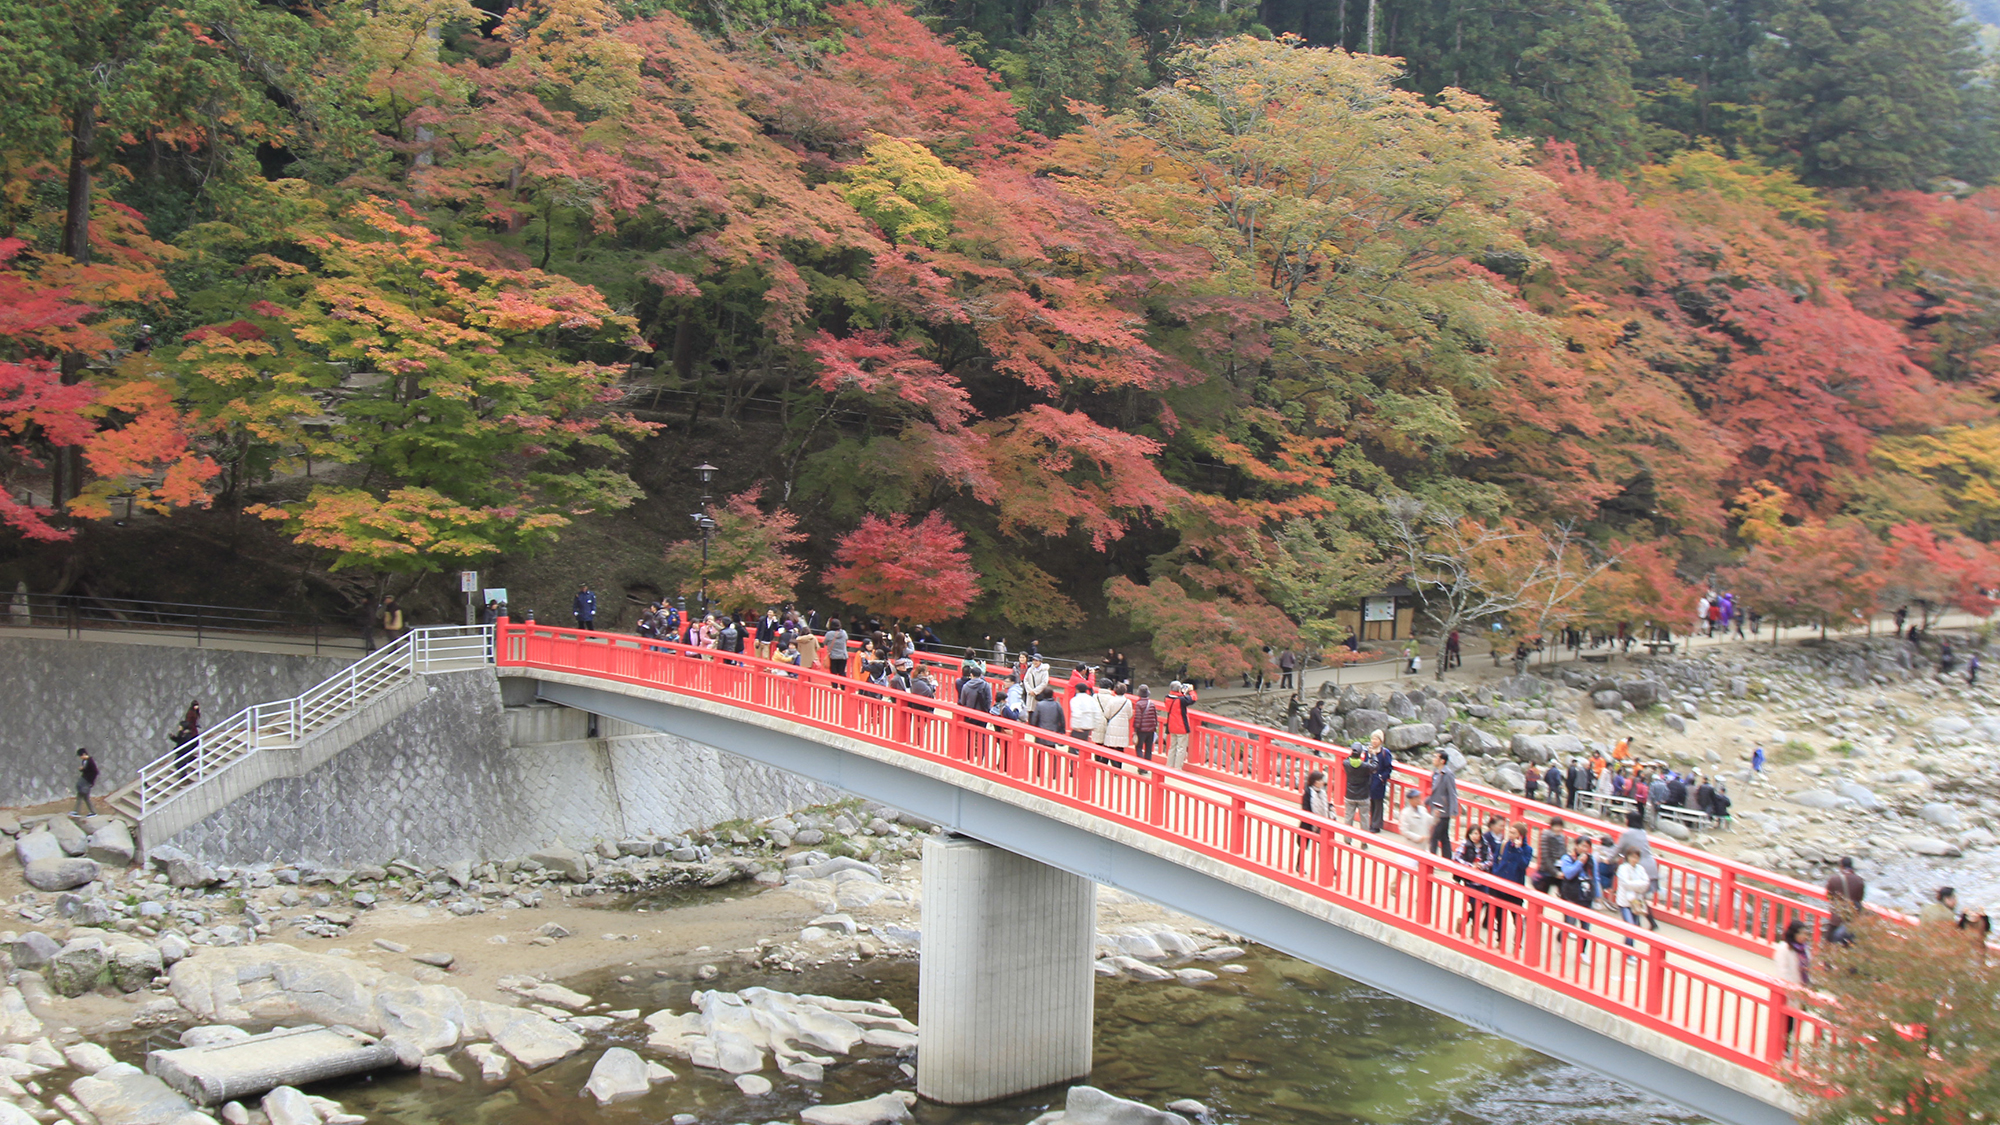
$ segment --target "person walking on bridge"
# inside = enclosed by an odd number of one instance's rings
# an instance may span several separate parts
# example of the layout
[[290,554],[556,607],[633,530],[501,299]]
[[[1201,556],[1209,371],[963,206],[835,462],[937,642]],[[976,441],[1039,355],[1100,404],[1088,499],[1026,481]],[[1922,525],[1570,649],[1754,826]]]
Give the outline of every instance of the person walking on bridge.
[[831,618],[823,638],[831,673],[836,676],[846,676],[849,660],[849,638],[839,618]]
[[1459,810],[1459,801],[1454,772],[1445,753],[1439,752],[1434,755],[1434,769],[1431,780],[1431,789],[1424,806],[1435,818],[1429,837],[1429,852],[1447,859],[1451,858],[1450,838],[1451,826]]

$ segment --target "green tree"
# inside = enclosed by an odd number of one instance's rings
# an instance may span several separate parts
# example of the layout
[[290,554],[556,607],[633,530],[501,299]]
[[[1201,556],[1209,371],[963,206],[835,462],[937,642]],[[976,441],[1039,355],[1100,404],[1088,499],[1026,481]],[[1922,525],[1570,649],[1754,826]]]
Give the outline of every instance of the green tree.
[[632,504],[640,492],[621,471],[577,461],[585,449],[607,458],[623,451],[619,438],[646,434],[653,427],[605,409],[616,396],[616,370],[577,358],[585,346],[628,343],[632,322],[613,314],[595,291],[555,275],[478,264],[450,248],[406,209],[369,198],[330,221],[311,222],[312,207],[298,207],[305,224],[283,251],[251,259],[261,294],[237,319],[194,331],[176,356],[185,398],[195,403],[216,443],[228,449],[264,446],[273,458],[307,456],[350,466],[300,500],[252,506],[247,511],[282,523],[301,543],[331,552],[335,569],[360,566],[380,571],[422,571],[546,544],[577,514]]
[[[92,261],[95,186],[131,140],[143,140],[154,148],[199,153],[204,183],[226,179],[217,172],[254,170],[257,143],[284,144],[304,126],[324,125],[322,107],[338,98],[302,79],[329,33],[274,6],[247,0],[176,0],[170,3],[109,0],[87,3],[36,3],[31,0],[0,0],[0,90],[0,134],[11,158],[46,161],[65,170],[63,224],[55,250],[80,266]],[[83,469],[72,448],[55,461],[53,491],[58,505],[81,490]],[[61,360],[64,382],[80,380],[86,356],[72,352]]]
[[1974,30],[1955,0],[1779,0],[1770,17],[1770,34],[1757,59],[1769,76],[1767,123],[1771,140],[1795,154],[1802,178],[1810,185],[1914,189],[1956,168],[1953,143],[1964,135],[1968,116],[1968,91],[1979,63]]
[[1066,132],[1081,120],[1067,107],[1071,99],[1117,110],[1131,104],[1133,94],[1148,79],[1132,0],[1050,0],[1035,13],[1016,59],[1005,60],[1000,69],[1017,73],[1022,85],[1017,97],[1023,106],[1025,123],[1051,136]]

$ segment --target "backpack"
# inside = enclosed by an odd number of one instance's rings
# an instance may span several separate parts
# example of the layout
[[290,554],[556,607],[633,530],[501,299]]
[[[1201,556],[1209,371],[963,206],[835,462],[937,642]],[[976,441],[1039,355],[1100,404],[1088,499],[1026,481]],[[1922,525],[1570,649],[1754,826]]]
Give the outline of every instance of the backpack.
[[1150,698],[1137,701],[1133,723],[1134,731],[1141,734],[1151,734],[1157,732],[1160,724],[1158,705]]

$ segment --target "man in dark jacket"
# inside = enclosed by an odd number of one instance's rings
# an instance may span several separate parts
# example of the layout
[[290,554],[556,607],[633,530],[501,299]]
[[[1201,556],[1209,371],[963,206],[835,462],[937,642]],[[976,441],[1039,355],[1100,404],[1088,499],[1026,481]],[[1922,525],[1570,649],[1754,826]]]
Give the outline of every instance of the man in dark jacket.
[[989,681],[978,675],[969,675],[960,683],[958,700],[959,705],[982,715],[990,714],[993,701],[992,686]]
[[1579,757],[1573,760],[1566,777],[1568,790],[1566,806],[1571,809],[1575,809],[1579,793],[1587,790],[1591,782],[1588,768],[1584,759]]
[[1542,780],[1548,790],[1547,803],[1560,807],[1564,801],[1564,775],[1561,766],[1556,762],[1552,761],[1544,772]]
[[579,591],[573,600],[573,613],[579,629],[593,630],[597,606],[596,597],[587,584],[580,586]]
[[1686,807],[1688,789],[1686,781],[1676,773],[1668,779],[1665,801],[1667,807]]
[[1570,844],[1564,832],[1565,822],[1558,816],[1552,819],[1537,839],[1535,870],[1531,881],[1536,890],[1548,891],[1561,880],[1560,863],[1570,850]]
[[1369,832],[1379,834],[1382,830],[1385,818],[1385,810],[1388,791],[1394,772],[1394,757],[1389,750],[1377,741],[1370,745],[1375,767],[1371,779],[1369,794],[1370,812]]
[[1364,818],[1369,812],[1369,804],[1375,770],[1375,762],[1364,748],[1355,746],[1344,763],[1344,793],[1345,821],[1348,825],[1365,827]]
[[767,608],[764,615],[755,628],[755,655],[764,659],[770,659],[776,642],[779,628],[779,621],[775,609]]
[[1428,848],[1430,853],[1451,859],[1450,835],[1452,824],[1459,811],[1459,801],[1454,772],[1445,753],[1439,751],[1434,757],[1431,791],[1425,802],[1425,807],[1434,817]]

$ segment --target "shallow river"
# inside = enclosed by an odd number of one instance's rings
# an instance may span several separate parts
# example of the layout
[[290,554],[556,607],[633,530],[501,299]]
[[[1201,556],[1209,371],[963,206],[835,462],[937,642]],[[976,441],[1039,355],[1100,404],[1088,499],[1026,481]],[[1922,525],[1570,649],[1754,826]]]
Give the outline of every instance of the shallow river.
[[[1221,1121],[1255,1125],[1695,1125],[1702,1119],[1590,1073],[1548,1059],[1315,967],[1257,949],[1240,962],[1250,970],[1196,987],[1099,980],[1093,1085],[1156,1105],[1191,1096],[1215,1108]],[[329,1084],[314,1089],[376,1120],[422,1125],[577,1125],[607,1121],[654,1125],[677,1113],[693,1113],[704,1125],[795,1120],[808,1104],[856,1100],[908,1085],[893,1054],[863,1046],[864,1056],[832,1067],[817,1092],[772,1072],[776,1090],[756,1100],[742,1095],[727,1076],[666,1059],[681,1079],[639,1100],[602,1110],[578,1094],[599,1051],[592,1050],[496,1093],[410,1074]],[[888,1001],[916,1021],[917,966],[912,962],[878,960],[791,973],[730,967],[706,986],[732,990],[758,985],[780,990]],[[661,965],[664,978],[642,960],[636,966],[567,980],[567,984],[617,1008],[688,1010],[693,965]],[[1021,1125],[1063,1101],[1059,1088],[972,1110],[919,1104],[914,1111],[920,1125]],[[646,1028],[634,1022],[624,1044],[639,1048]]]

